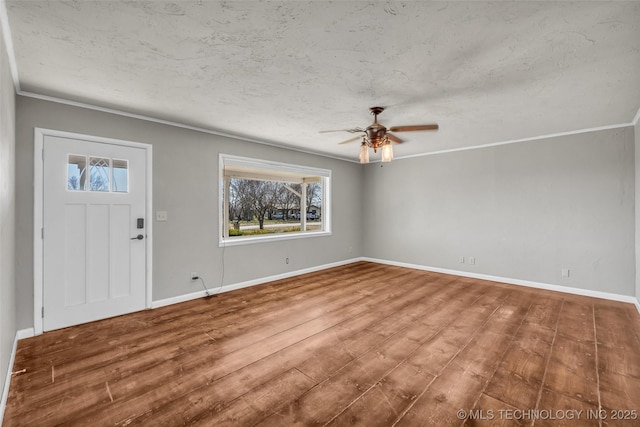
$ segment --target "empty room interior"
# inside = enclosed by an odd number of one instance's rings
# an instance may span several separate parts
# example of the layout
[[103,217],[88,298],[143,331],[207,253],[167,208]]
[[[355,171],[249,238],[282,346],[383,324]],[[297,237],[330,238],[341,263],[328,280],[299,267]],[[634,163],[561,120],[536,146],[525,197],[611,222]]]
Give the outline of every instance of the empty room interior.
[[255,1],[174,0],[142,1],[0,0],[0,426],[129,425],[596,426],[640,426],[640,1],[599,2]]

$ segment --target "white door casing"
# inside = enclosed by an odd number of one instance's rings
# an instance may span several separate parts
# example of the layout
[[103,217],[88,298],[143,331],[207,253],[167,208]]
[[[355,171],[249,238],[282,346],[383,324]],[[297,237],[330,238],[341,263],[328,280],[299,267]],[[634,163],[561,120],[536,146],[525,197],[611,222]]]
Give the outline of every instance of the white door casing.
[[[151,147],[147,145],[57,132],[36,130],[36,147],[42,144],[43,152],[40,173],[42,174],[41,189],[36,188],[36,198],[41,200],[42,216],[35,221],[41,220],[42,230],[41,243],[41,260],[35,255],[36,273],[40,261],[41,293],[35,292],[35,318],[41,306],[41,322],[35,322],[35,333],[92,321],[140,310],[150,306],[150,226],[150,169]],[[79,169],[83,169],[82,182],[69,183],[69,159],[82,162]],[[127,176],[127,186],[123,188],[122,176]],[[118,172],[120,178],[113,180],[113,170]],[[38,276],[36,275],[34,290],[38,289]],[[91,167],[92,160],[98,167]],[[102,178],[95,179],[102,171]]]

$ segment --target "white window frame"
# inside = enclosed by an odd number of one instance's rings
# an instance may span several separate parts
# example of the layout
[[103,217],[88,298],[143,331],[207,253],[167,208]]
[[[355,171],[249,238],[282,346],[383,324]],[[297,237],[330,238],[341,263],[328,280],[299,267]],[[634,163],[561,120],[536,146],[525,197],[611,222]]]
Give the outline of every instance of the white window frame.
[[[219,225],[218,229],[219,247],[233,246],[271,241],[278,241],[331,235],[331,170],[303,166],[231,155],[220,153],[219,158],[219,192],[218,196],[219,206]],[[228,201],[225,196],[230,181],[225,174],[225,166],[253,170],[263,178],[277,180],[287,176],[302,175],[321,177],[323,185],[322,206],[321,210],[322,214],[323,229],[316,231],[305,231],[269,234],[241,237],[225,238],[225,229],[229,223],[229,210]],[[306,223],[306,218],[301,217],[301,221]]]

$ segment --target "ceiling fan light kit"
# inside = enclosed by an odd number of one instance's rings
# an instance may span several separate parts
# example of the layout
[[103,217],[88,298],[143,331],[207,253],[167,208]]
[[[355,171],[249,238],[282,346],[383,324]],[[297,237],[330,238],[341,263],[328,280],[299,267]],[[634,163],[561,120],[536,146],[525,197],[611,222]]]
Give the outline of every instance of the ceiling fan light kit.
[[369,163],[369,147],[373,148],[375,154],[376,150],[381,147],[381,162],[390,162],[393,158],[393,147],[390,140],[386,136],[373,142],[365,137],[363,137],[362,143],[360,147],[360,153],[359,155],[360,163]]
[[[374,122],[365,129],[358,128],[338,130],[320,131],[322,133],[343,131],[353,133],[364,133],[360,147],[359,156],[360,163],[364,164],[369,163],[369,148],[372,148],[375,154],[380,147],[381,149],[381,162],[390,162],[393,158],[393,149],[392,142],[401,143],[404,141],[389,132],[421,131],[432,130],[438,130],[438,124],[404,126],[392,127],[388,129],[377,121],[377,116],[384,111],[384,107],[371,107],[370,111],[374,118]],[[358,139],[360,137],[354,137],[340,143],[341,144],[350,142]]]
[[384,162],[390,162],[393,158],[393,148],[390,142],[387,139],[387,142],[382,146],[381,157],[381,161]]
[[363,137],[362,145],[361,143],[359,157],[360,163],[364,164],[369,163],[369,147],[368,147],[365,139]]

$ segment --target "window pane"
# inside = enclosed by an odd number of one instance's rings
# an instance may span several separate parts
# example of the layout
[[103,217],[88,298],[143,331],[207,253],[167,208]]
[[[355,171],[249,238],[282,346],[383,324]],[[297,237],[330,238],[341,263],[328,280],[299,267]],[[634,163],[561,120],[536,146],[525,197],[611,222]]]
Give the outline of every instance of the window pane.
[[221,246],[227,243],[232,245],[250,243],[258,239],[276,239],[297,238],[331,232],[330,209],[330,187],[331,171],[327,170],[220,154],[223,182],[220,188],[220,203],[222,217],[219,242]]
[[[235,238],[245,236],[268,235],[283,233],[302,232],[303,219],[305,219],[305,231],[323,231],[322,214],[322,183],[306,184],[237,178],[231,178],[229,182],[229,210],[228,214],[229,222],[229,238]],[[306,206],[301,206],[303,190],[306,195]]]
[[106,158],[90,157],[90,191],[109,191],[110,187],[110,159]]
[[322,186],[319,182],[306,184],[306,220],[307,218],[306,227],[306,231],[317,231],[322,230],[321,214],[322,198]]
[[128,192],[128,160],[112,159],[112,192]]
[[69,190],[78,191],[85,190],[86,170],[86,157],[84,156],[70,154],[68,157],[68,183],[67,189]]

